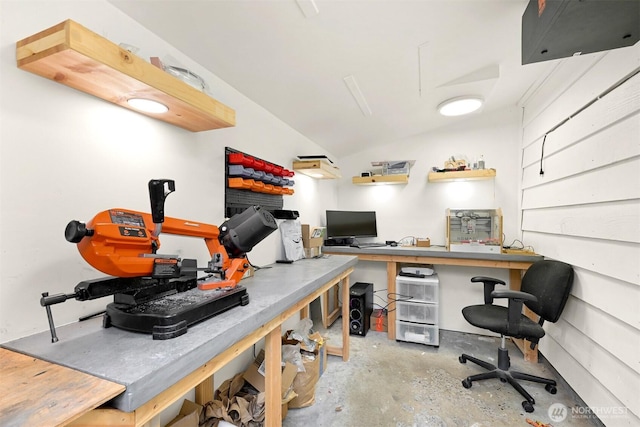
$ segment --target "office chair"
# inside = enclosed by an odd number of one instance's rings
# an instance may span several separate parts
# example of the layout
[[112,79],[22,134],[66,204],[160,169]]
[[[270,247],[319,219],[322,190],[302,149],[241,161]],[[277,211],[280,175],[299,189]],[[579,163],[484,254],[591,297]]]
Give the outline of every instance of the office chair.
[[[464,307],[462,311],[464,318],[471,324],[477,327],[490,330],[501,335],[501,345],[498,350],[498,366],[465,354],[458,357],[461,364],[468,360],[488,370],[489,371],[467,377],[461,384],[466,388],[470,388],[475,381],[493,378],[498,378],[503,382],[509,382],[526,400],[521,403],[526,412],[533,412],[535,400],[516,380],[525,380],[545,384],[545,389],[553,395],[557,392],[556,381],[516,371],[510,371],[510,362],[505,337],[523,338],[530,341],[532,350],[545,333],[542,326],[545,321],[556,323],[564,308],[572,286],[574,274],[571,266],[562,262],[550,260],[543,260],[535,263],[527,270],[522,279],[521,291],[503,290],[494,290],[496,284],[506,285],[504,281],[488,277],[477,276],[472,278],[470,282],[482,282],[484,286],[484,296],[485,304]],[[539,322],[532,321],[522,313],[522,303],[539,316]],[[508,307],[493,305],[494,298],[508,298]]]

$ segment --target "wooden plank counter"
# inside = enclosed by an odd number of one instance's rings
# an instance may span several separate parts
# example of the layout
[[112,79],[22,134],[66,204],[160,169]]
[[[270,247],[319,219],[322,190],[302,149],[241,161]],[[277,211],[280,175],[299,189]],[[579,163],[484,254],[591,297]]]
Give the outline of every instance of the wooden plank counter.
[[[212,393],[212,375],[232,359],[264,337],[267,369],[265,404],[266,426],[281,426],[281,386],[280,366],[281,324],[291,316],[308,309],[308,304],[338,284],[342,285],[342,300],[348,300],[349,276],[358,260],[355,256],[330,256],[325,258],[300,260],[292,264],[277,264],[258,270],[254,276],[242,281],[250,296],[250,304],[239,306],[190,327],[186,334],[169,340],[153,340],[150,335],[129,332],[114,328],[103,328],[99,318],[57,327],[58,342],[52,344],[49,331],[1,344],[6,348],[61,365],[119,384],[125,389],[107,403],[106,407],[93,410],[74,421],[72,425],[95,426],[141,426],[152,419],[191,389],[196,388],[196,395],[206,400]],[[343,322],[342,347],[329,347],[329,354],[338,355],[346,362],[349,357],[349,322]],[[45,383],[33,381],[29,388],[43,388],[42,393],[55,392]],[[4,397],[12,392],[6,390],[0,405],[0,413],[10,413]],[[20,425],[13,414],[6,425]],[[342,315],[348,319],[348,305],[343,304]],[[35,402],[23,402],[25,407],[35,407]],[[0,378],[4,388],[7,380]]]
[[2,401],[0,405],[0,426],[60,426],[65,425],[123,392],[125,386],[71,369],[12,351],[0,348],[0,393]]

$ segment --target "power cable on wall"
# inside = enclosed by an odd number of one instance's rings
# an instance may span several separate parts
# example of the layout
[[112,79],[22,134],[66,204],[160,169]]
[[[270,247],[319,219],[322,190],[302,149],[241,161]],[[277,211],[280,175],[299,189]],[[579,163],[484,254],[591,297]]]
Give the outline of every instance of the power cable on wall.
[[544,174],[543,164],[544,152],[544,148],[546,140],[547,135],[557,129],[589,107],[602,98],[632,78],[640,72],[640,67],[636,68],[636,69],[626,76],[588,102],[574,113],[569,116],[556,125],[544,134],[541,150],[540,165],[540,171],[539,173],[542,177]]

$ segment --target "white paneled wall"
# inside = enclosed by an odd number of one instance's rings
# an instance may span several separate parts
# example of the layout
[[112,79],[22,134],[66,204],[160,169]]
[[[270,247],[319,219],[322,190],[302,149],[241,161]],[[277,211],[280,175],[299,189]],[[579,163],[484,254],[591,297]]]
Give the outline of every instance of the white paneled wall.
[[[632,47],[560,61],[535,94],[525,103],[522,154],[522,240],[542,255],[573,264],[576,274],[572,295],[559,322],[547,325],[547,336],[539,345],[542,353],[591,408],[600,412],[600,418],[608,426],[640,425],[640,268],[640,73],[628,78],[640,69],[640,44]],[[622,409],[623,415],[612,416],[609,411]],[[566,120],[557,130],[549,131]],[[541,160],[545,132],[544,156]],[[627,78],[625,82],[613,89],[617,84]]]

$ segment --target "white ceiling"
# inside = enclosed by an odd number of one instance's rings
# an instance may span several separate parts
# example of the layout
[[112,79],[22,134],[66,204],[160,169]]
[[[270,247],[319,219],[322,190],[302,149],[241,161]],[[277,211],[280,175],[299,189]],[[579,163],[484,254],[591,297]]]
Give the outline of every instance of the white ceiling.
[[[358,0],[232,0],[186,1],[110,0],[114,5],[298,131],[338,157],[358,152],[365,147],[382,144],[461,122],[466,118],[447,118],[437,115],[436,106],[446,99],[469,94],[484,96],[487,104],[475,115],[516,105],[548,68],[548,63],[521,65],[521,18],[528,0]],[[371,115],[363,114],[348,89],[344,77],[354,77],[371,110]],[[307,17],[302,10],[312,10]]]

